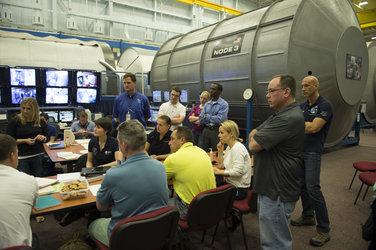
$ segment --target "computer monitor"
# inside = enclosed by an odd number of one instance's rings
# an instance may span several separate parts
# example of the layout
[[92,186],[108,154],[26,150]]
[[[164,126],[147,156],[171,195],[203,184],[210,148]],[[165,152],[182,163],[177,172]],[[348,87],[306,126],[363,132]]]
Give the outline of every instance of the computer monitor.
[[168,91],[164,91],[164,101],[166,102],[170,100],[170,92]]
[[30,69],[14,68],[10,68],[10,85],[13,86],[36,86],[36,76],[35,69]]
[[68,104],[69,99],[68,96],[68,88],[46,88],[46,104]]
[[159,111],[157,110],[155,110],[151,109],[150,111],[151,115],[150,120],[151,122],[155,122],[156,124],[157,120]]
[[97,99],[97,89],[87,88],[77,88],[76,98],[76,102],[79,103],[96,103]]
[[42,112],[48,114],[49,117],[53,117],[55,122],[59,122],[58,121],[59,112],[57,111],[44,111]]
[[11,104],[20,104],[24,98],[28,97],[32,97],[36,99],[36,88],[27,88],[11,87]]
[[153,98],[153,102],[156,103],[161,103],[162,101],[162,97],[161,93],[162,94],[160,90],[154,90],[152,94]]
[[64,111],[59,111],[59,121],[62,122],[72,122],[74,118],[74,111],[72,110],[68,110]]
[[46,82],[46,86],[63,87],[67,87],[69,83],[68,72],[67,70],[46,70],[45,75]]
[[180,102],[183,103],[188,103],[188,90],[184,89],[181,91]]
[[98,75],[94,72],[77,71],[76,81],[77,85],[75,86],[80,87],[97,87],[98,77]]

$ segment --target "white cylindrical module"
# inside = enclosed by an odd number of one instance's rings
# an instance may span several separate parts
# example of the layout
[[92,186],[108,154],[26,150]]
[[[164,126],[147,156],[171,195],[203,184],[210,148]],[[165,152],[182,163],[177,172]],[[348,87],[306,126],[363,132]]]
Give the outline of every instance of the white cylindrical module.
[[230,103],[229,119],[235,120],[244,132],[246,125],[246,102],[242,96],[245,89],[250,88],[254,91],[252,121],[254,127],[261,123],[273,112],[269,107],[265,95],[268,83],[276,74],[289,73],[297,79],[297,100],[302,103],[305,99],[301,93],[301,79],[310,74],[315,75],[320,80],[320,94],[330,100],[334,107],[334,117],[325,146],[334,146],[345,137],[353,125],[366,84],[368,72],[368,56],[367,47],[355,13],[349,1],[305,0],[286,0],[274,2],[271,6],[258,9],[170,39],[161,46],[154,59],[151,71],[151,90],[168,90],[173,86],[178,86],[183,89],[189,89],[190,100],[198,103],[200,91],[209,89],[210,84],[217,82],[224,86],[222,97]]

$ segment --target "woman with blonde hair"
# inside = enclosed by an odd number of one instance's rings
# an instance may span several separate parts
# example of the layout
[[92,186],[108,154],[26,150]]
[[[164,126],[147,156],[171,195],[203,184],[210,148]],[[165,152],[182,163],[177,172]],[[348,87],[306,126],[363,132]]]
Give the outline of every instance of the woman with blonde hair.
[[189,122],[193,123],[193,130],[192,128],[193,136],[193,144],[202,147],[202,135],[203,127],[199,122],[199,116],[206,102],[210,101],[210,95],[208,91],[203,91],[200,96],[200,104],[195,106],[194,107],[188,115],[188,118]]
[[[218,185],[222,185],[227,183],[232,184],[237,188],[237,194],[236,199],[242,199],[246,198],[250,186],[251,178],[251,161],[250,156],[246,147],[242,144],[242,140],[239,136],[239,131],[238,126],[233,120],[228,120],[220,124],[218,138],[219,136],[220,141],[217,146],[218,152],[218,163],[219,167],[214,166],[214,173],[217,175],[222,175],[226,176],[225,183],[217,183]],[[229,146],[224,151],[224,147],[225,144]]]
[[16,139],[18,150],[18,157],[19,161],[18,166],[18,170],[34,176],[40,177],[43,173],[43,168],[41,158],[44,153],[43,143],[48,140],[48,130],[46,122],[40,118],[40,112],[37,100],[31,97],[28,97],[23,99],[20,106],[21,108],[21,112],[9,121],[7,128],[7,134]]

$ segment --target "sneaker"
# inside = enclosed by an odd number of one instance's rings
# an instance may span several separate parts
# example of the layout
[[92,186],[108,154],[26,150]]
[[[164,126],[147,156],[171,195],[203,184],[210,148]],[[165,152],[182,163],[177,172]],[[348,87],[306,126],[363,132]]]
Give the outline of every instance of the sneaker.
[[330,240],[330,236],[328,232],[317,231],[316,235],[310,239],[310,244],[314,246],[318,246],[320,247],[322,246]]
[[291,220],[291,225],[296,226],[314,225],[316,225],[316,222],[314,217],[308,218],[300,217],[294,220]]

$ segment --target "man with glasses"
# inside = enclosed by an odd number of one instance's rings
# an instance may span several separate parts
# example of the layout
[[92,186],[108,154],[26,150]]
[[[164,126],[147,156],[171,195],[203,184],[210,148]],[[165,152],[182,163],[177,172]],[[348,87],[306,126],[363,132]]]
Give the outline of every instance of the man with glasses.
[[142,94],[136,91],[136,76],[131,73],[127,73],[123,78],[124,87],[125,93],[117,96],[114,102],[113,113],[114,122],[115,122],[114,126],[127,120],[135,119],[139,121],[146,127],[146,122],[151,116],[150,111],[150,107],[148,98]]
[[326,99],[319,94],[319,82],[317,78],[313,76],[306,76],[302,82],[302,93],[308,100],[300,105],[304,115],[305,121],[305,132],[304,151],[303,155],[304,159],[305,183],[301,192],[301,196],[303,211],[301,217],[291,221],[292,226],[316,225],[315,216],[317,220],[317,234],[310,240],[310,244],[316,246],[322,246],[331,239],[329,233],[330,230],[328,213],[325,200],[321,190],[320,183],[321,157],[324,147],[324,143],[332,120],[333,114],[332,104]]
[[295,80],[291,75],[284,74],[274,77],[270,82],[266,94],[267,99],[270,107],[276,112],[249,134],[249,150],[254,153],[254,173],[253,188],[258,195],[260,235],[261,248],[265,250],[270,249],[292,249],[292,239],[291,232],[289,228],[289,220],[300,194],[303,176],[303,171],[302,150],[304,143],[304,131],[305,127],[303,114],[298,104],[295,100],[296,84]]
[[170,130],[172,131],[176,128],[180,126],[181,126],[186,114],[186,107],[179,102],[179,100],[181,93],[181,89],[178,87],[173,87],[171,91],[170,97],[169,101],[164,103],[161,105],[159,110],[158,117],[163,116],[161,115],[166,115],[170,117],[172,125],[171,124]]
[[223,88],[219,83],[213,83],[210,87],[210,92],[211,100],[206,103],[199,117],[199,122],[204,125],[203,133],[202,134],[203,140],[203,144],[202,148],[206,151],[209,151],[209,148],[212,148],[215,152],[217,149],[217,145],[219,142],[218,133],[219,127],[221,123],[227,120],[228,112],[229,107],[227,102],[223,99],[220,96],[222,92]]

